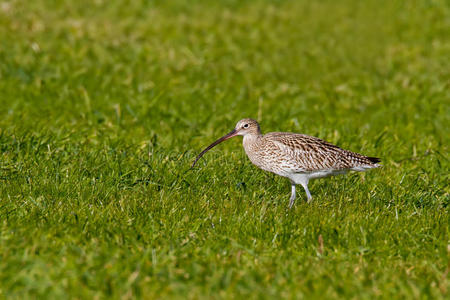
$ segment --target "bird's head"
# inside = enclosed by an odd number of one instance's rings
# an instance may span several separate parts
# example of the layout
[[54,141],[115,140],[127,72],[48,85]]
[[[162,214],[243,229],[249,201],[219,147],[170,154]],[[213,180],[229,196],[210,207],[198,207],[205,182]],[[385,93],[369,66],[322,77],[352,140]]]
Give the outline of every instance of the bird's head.
[[254,120],[249,118],[245,118],[245,119],[240,120],[236,125],[234,129],[226,135],[217,140],[210,145],[206,148],[198,155],[196,159],[192,165],[192,167],[194,167],[196,163],[205,153],[218,144],[226,140],[238,135],[244,136],[247,135],[259,135],[261,134],[260,129],[258,122]]
[[236,125],[234,131],[235,131],[237,136],[238,135],[244,136],[248,134],[254,135],[258,135],[262,132],[260,132],[260,127],[257,121],[254,120],[249,118],[247,118],[240,120]]

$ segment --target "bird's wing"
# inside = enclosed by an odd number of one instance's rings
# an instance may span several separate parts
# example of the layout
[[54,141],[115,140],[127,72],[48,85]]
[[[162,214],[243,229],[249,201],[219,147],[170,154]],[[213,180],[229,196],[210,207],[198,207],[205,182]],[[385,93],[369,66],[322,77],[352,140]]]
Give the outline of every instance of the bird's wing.
[[330,143],[318,138],[306,135],[291,133],[275,132],[265,135],[264,137],[278,147],[285,157],[291,160],[291,164],[300,172],[309,172],[323,170],[331,170],[350,169],[360,165],[366,165],[371,163],[365,156],[350,151],[344,150]]

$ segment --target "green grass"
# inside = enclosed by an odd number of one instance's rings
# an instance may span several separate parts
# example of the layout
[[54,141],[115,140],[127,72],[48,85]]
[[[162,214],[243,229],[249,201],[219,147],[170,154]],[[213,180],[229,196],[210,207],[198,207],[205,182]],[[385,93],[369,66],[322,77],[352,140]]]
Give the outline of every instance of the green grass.
[[[0,2],[0,298],[211,298],[333,298],[374,299],[448,298],[450,294],[449,179],[450,71],[450,6],[448,1],[361,1],[355,0],[333,1],[104,1],[10,0]],[[206,155],[193,170],[188,169],[194,158],[207,144],[231,130],[239,119],[250,116],[259,120],[263,131],[292,131],[317,136],[347,149],[382,158],[384,168],[311,182],[310,188],[315,200],[307,205],[302,189],[292,210],[287,210],[290,188],[288,180],[259,170],[246,159],[239,138],[228,141]]]

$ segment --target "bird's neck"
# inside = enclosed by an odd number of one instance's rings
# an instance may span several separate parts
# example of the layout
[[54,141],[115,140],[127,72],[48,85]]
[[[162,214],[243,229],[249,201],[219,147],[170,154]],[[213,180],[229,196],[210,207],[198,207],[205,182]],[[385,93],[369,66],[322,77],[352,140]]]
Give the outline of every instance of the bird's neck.
[[243,144],[244,148],[246,151],[248,150],[257,144],[262,136],[262,134],[248,134],[243,137]]

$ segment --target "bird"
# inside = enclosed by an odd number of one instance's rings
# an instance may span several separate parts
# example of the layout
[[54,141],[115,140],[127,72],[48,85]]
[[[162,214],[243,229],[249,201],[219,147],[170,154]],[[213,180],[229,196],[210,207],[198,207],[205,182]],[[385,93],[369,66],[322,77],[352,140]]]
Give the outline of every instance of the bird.
[[286,132],[273,132],[262,135],[259,123],[255,119],[246,118],[239,121],[232,131],[217,140],[204,149],[196,158],[191,167],[192,168],[196,165],[197,161],[208,151],[222,142],[236,136],[243,136],[243,145],[245,152],[252,163],[261,169],[289,179],[291,183],[291,195],[289,201],[289,208],[293,208],[292,207],[296,198],[296,185],[300,184],[305,189],[308,204],[311,201],[312,197],[307,185],[311,179],[321,178],[346,173],[349,171],[365,171],[371,169],[380,167],[380,158],[367,156],[358,153],[343,149],[319,138],[303,134]]

